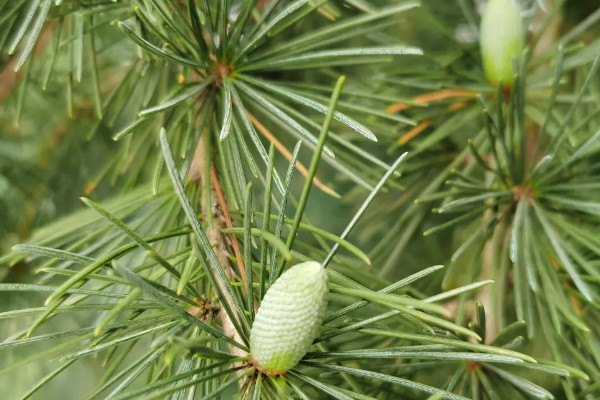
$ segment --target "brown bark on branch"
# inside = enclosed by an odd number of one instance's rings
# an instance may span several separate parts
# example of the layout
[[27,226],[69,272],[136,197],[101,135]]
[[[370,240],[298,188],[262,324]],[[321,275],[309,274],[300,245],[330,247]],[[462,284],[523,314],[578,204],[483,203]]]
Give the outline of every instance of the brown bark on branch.
[[[233,248],[240,267],[240,271],[243,280],[245,277],[244,268],[237,240],[233,234],[229,238],[222,233],[222,229],[228,227],[232,227],[232,223],[222,191],[218,180],[218,176],[214,167],[211,167],[211,176],[207,177],[204,172],[205,152],[204,138],[202,136],[197,145],[191,170],[191,174],[192,179],[199,177],[203,187],[206,179],[211,179],[211,192],[201,194],[204,200],[206,196],[210,196],[210,203],[212,206],[212,210],[205,210],[203,218],[206,218],[206,214],[210,212],[214,214],[212,226],[206,230],[207,236],[214,250],[220,265],[224,270],[229,279],[234,279],[237,275],[230,264],[228,246],[230,243]],[[218,314],[224,333],[230,338],[242,344],[243,342],[232,321],[226,312],[222,311]],[[234,309],[233,301],[224,286],[223,282],[216,282],[225,298],[219,298],[219,301],[228,303],[231,309]],[[243,357],[248,356],[246,352],[234,346],[230,346],[230,351],[236,356]],[[201,203],[206,204],[205,200]]]

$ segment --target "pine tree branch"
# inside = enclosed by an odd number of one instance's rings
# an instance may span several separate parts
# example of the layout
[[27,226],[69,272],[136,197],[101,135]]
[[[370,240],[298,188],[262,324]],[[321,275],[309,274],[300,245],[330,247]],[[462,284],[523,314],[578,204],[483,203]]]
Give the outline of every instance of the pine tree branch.
[[[203,197],[202,204],[207,204],[204,197],[210,195],[210,203],[214,209],[206,210],[202,217],[206,219],[207,213],[214,213],[215,217],[206,232],[209,240],[214,249],[218,260],[230,280],[238,275],[231,266],[229,261],[228,240],[225,234],[221,233],[223,228],[232,228],[232,223],[231,218],[227,209],[227,205],[223,195],[215,168],[211,165],[211,176],[207,178],[204,167],[206,153],[204,137],[201,137],[196,148],[193,163],[190,174],[193,180],[198,175],[202,187],[205,187],[206,180],[210,179],[212,183],[210,193],[203,192]],[[220,311],[219,316],[225,334],[236,342],[243,343],[239,333],[236,329],[228,314]],[[242,278],[245,278],[244,267],[238,243],[234,234],[230,234],[230,241],[236,255]],[[230,346],[230,351],[236,356],[244,357],[248,355],[242,350],[234,346]],[[233,303],[223,286],[221,290],[226,297],[218,300],[228,302],[233,309]],[[222,286],[222,283],[218,282],[216,283]],[[240,365],[237,362],[235,366]]]
[[[213,199],[215,194],[218,201],[217,213],[223,213],[218,220],[222,220],[224,222],[225,228],[233,228],[232,220],[228,210],[228,208],[214,165],[211,168],[211,181],[214,188],[213,193]],[[232,248],[233,248],[239,270],[239,274],[243,282],[246,283],[246,273],[243,259],[235,233],[229,233]],[[211,235],[217,235],[216,229],[213,225]],[[223,237],[225,236],[221,234],[222,226],[218,230],[218,234]],[[225,241],[221,239],[219,241],[221,244]]]

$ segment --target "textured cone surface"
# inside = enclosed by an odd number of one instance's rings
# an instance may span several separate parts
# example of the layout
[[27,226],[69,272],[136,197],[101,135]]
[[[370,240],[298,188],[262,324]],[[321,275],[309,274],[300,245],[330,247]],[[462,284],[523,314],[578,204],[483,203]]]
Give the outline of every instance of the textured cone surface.
[[267,373],[274,374],[281,374],[293,368],[306,353],[315,338],[320,327],[327,301],[328,290],[327,286],[328,280],[326,272],[319,263],[311,261],[295,265],[281,275],[279,279],[272,285],[266,293],[258,311],[251,331],[250,342],[251,354],[257,366]]
[[519,7],[514,0],[489,0],[481,21],[481,31],[480,42],[484,67],[488,81],[495,87],[501,80],[504,86],[512,87],[514,81],[514,75],[512,63],[513,56],[518,58],[523,48],[523,25]]

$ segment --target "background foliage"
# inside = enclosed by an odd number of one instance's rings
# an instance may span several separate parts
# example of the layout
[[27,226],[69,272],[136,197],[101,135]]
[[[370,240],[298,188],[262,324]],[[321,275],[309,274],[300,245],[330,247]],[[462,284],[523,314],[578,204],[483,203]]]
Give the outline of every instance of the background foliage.
[[[407,1],[344,0],[334,1],[17,0],[0,3],[0,261],[2,312],[0,316],[0,382],[8,398],[165,398],[512,399],[526,398],[593,399],[600,397],[599,255],[598,150],[600,103],[598,72],[600,5],[595,1],[520,1],[527,31],[527,50],[515,68],[516,83],[510,92],[490,85],[484,78],[478,39],[483,0]],[[258,374],[244,358],[252,318],[265,290],[284,268],[308,258],[324,263],[330,273],[330,304],[316,345],[296,369],[279,378]]]

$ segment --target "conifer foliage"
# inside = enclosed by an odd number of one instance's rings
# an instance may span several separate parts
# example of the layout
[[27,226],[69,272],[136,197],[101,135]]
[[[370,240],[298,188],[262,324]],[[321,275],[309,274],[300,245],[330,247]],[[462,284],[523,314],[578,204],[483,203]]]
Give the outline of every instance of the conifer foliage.
[[0,0],[0,331],[0,383],[7,398],[124,399],[430,399],[472,400],[600,398],[600,201],[599,141],[600,137],[600,9],[594,1],[531,0]]

